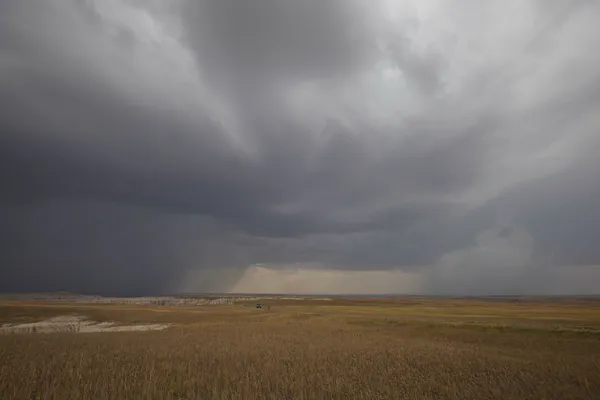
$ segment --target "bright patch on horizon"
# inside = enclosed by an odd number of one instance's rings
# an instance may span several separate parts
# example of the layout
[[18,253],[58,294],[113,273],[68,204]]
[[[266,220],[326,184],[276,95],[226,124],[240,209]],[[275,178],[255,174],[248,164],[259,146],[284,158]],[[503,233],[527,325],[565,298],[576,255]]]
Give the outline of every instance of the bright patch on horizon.
[[232,293],[255,293],[310,294],[415,294],[422,291],[421,282],[416,275],[397,270],[383,271],[366,271],[328,270],[298,267],[273,267],[251,266],[246,271],[244,275],[230,291]]

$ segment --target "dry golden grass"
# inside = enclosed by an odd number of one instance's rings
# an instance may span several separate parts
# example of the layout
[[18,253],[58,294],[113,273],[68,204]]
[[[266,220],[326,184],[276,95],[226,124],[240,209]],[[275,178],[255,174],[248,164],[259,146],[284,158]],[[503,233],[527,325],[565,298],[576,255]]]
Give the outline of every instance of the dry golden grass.
[[[271,310],[257,310],[248,305],[169,308],[68,304],[0,303],[0,321],[40,320],[53,316],[73,313],[86,315],[95,320],[112,320],[126,322],[170,322],[178,325],[163,332],[11,335],[0,335],[0,398],[5,399],[260,399],[563,399],[600,399],[600,337],[597,333],[600,303],[551,302],[518,304],[477,300],[426,299],[398,301],[363,301],[337,300],[333,302],[269,301]],[[556,321],[569,321],[557,331]],[[491,316],[471,320],[471,314]],[[546,325],[535,317],[548,316]]]

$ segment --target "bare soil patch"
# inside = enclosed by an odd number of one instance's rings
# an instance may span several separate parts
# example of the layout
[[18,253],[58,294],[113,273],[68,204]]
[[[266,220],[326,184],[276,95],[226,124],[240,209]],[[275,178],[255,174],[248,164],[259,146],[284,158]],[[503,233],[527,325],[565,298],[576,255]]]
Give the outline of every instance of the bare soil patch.
[[111,332],[153,331],[160,330],[164,330],[170,326],[167,324],[148,324],[126,325],[120,325],[113,322],[99,322],[88,320],[84,316],[78,315],[66,315],[54,317],[43,321],[29,323],[13,324],[3,324],[0,328],[0,333],[26,334],[45,333],[71,332],[76,333]]

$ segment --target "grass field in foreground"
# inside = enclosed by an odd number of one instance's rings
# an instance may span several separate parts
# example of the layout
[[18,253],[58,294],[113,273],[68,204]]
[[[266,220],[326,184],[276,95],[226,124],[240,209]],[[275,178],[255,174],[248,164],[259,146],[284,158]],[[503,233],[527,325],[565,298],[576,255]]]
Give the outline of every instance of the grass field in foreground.
[[255,302],[230,306],[165,307],[7,302],[0,303],[0,322],[20,322],[41,320],[59,315],[80,314],[97,321],[172,323],[173,327],[161,332],[71,333],[16,335],[0,335],[0,399],[69,399],[73,398],[156,399],[297,399],[345,398],[353,399],[600,399],[600,302],[579,300],[533,300],[513,301],[474,299],[399,298],[395,299],[337,299],[333,301],[260,300],[271,308],[260,310],[252,307]]

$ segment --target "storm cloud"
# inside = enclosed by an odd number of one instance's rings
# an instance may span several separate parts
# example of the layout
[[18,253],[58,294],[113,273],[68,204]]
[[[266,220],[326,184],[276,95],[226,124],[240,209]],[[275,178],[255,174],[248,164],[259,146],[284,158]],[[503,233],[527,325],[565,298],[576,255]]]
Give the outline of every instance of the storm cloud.
[[600,282],[600,212],[600,76],[600,5],[590,1],[505,1],[481,2],[396,1],[162,0],[5,0],[0,9],[0,291],[67,291],[110,294],[158,294],[179,292],[247,290],[305,292],[380,292],[477,294],[598,292],[592,281]]

